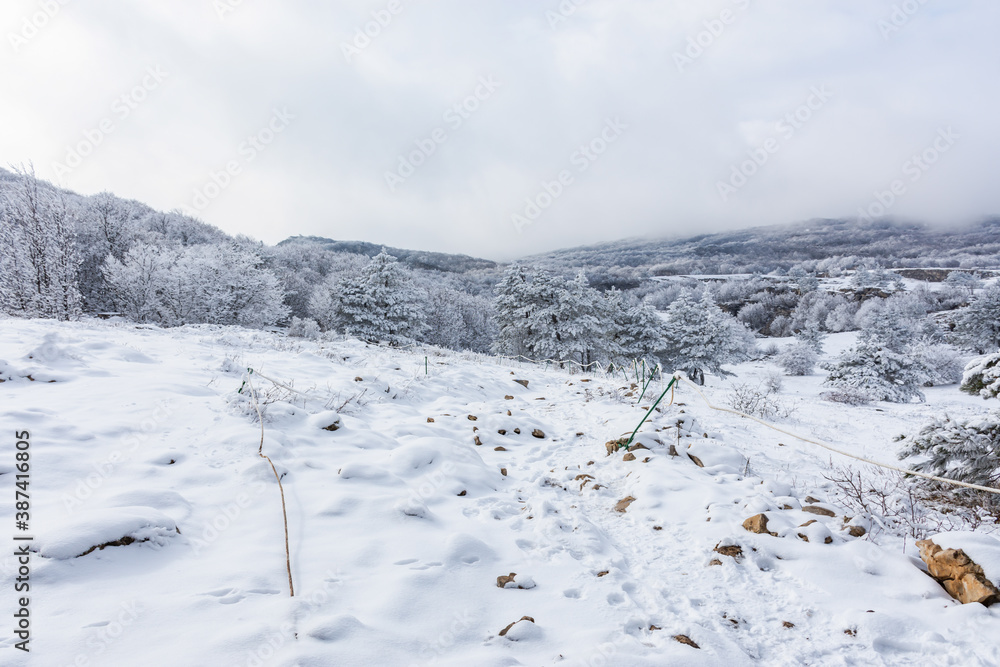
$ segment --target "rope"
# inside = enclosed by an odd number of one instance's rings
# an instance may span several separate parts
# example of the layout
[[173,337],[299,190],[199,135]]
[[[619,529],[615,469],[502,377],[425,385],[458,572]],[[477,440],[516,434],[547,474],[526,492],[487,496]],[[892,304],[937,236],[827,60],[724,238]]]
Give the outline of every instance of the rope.
[[261,435],[259,448],[258,452],[260,457],[264,459],[269,463],[278,483],[281,496],[284,525],[286,564],[290,594],[290,598],[295,596],[290,562],[289,535],[286,504],[283,488],[280,477],[273,462],[262,450],[264,442],[264,424],[262,414],[258,404],[256,392],[252,382],[251,376],[254,372],[252,368],[248,368],[248,374],[244,384],[249,388],[253,406],[257,413],[261,429]]
[[685,377],[675,376],[689,384],[702,399],[710,409],[733,414],[752,420],[766,427],[804,442],[818,446],[843,456],[879,467],[945,484],[949,484],[1000,495],[1000,489],[940,477],[907,469],[873,460],[846,452],[823,442],[807,438],[777,427],[751,415],[729,408],[713,405],[699,388]]

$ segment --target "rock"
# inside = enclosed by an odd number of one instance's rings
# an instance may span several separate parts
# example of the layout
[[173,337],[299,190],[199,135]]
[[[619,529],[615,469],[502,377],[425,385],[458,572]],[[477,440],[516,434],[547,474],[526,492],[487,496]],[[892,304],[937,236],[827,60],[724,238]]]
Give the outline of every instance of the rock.
[[434,423],[435,421],[435,419],[431,417],[428,417],[427,419],[427,423]]
[[504,429],[500,429],[496,432],[501,435],[506,435],[507,433],[508,432]]
[[760,534],[768,534],[774,536],[778,534],[767,530],[768,520],[765,514],[761,513],[748,518],[743,523],[743,528],[750,532]]
[[687,636],[685,635],[676,635],[672,638],[678,642],[686,645],[696,649],[700,649],[700,646]]
[[532,436],[536,438],[543,439],[546,437],[544,432],[542,430],[538,429],[534,429],[532,433]]
[[930,540],[921,540],[916,543],[920,551],[921,558],[927,565],[929,574],[941,584],[949,594],[964,604],[979,602],[987,606],[1000,600],[1000,591],[985,577],[982,567],[977,564],[961,549],[944,549]]
[[807,496],[805,500],[806,503],[817,503],[821,502],[820,500],[815,498],[811,496]]
[[702,461],[696,456],[689,453],[688,452],[688,457],[699,467],[704,467],[704,465]]
[[632,461],[636,460],[636,459],[635,455],[630,452],[629,452],[624,455],[622,460],[625,461]]
[[535,624],[534,618],[527,616],[522,616],[522,618],[517,621],[511,623],[499,632],[499,636],[505,637],[510,630],[514,626],[518,623],[525,621]]
[[509,395],[505,395],[505,400],[513,400],[514,398],[514,396]]
[[457,494],[459,497],[463,497],[467,495],[467,491],[465,490],[464,490]]
[[506,415],[508,416],[512,416],[512,412],[509,410],[507,410]]
[[787,621],[783,621],[782,625],[786,628],[794,628],[795,624],[791,622]]
[[519,435],[521,432],[521,430],[519,428],[515,428],[513,431],[514,433]]
[[469,421],[477,421],[478,419],[478,417],[470,414],[470,415],[466,416]]
[[633,496],[629,496],[619,501],[614,507],[615,512],[625,513],[629,505],[636,500]]
[[718,544],[714,547],[713,551],[722,555],[734,558],[735,559],[742,557],[743,553],[741,546],[737,545],[729,545],[721,546]]
[[628,448],[628,451],[633,452],[640,449],[644,449],[648,450],[649,448],[644,445],[640,443],[635,443]]
[[709,562],[709,566],[720,566],[722,565],[722,561],[716,558],[714,558]]
[[514,382],[515,382],[522,385],[523,387],[528,388],[529,381],[527,380],[515,379]]
[[505,467],[500,469],[501,474],[506,477],[508,473],[506,468]]
[[505,447],[501,446],[498,446],[494,448],[494,451],[507,451]]
[[339,430],[341,426],[339,421],[336,421],[323,428],[323,430],[331,431],[331,432]]
[[474,437],[474,442],[476,446],[481,446],[482,444],[482,442],[479,436],[478,435]]
[[810,520],[800,525],[799,527],[806,527],[813,524],[817,522],[816,520]]
[[354,380],[355,382],[359,382],[363,381],[363,378],[359,376],[357,377],[355,377]]
[[854,525],[848,527],[848,534],[853,537],[858,538],[864,536],[866,533],[866,529],[861,526]]
[[596,576],[599,578],[603,577],[609,574],[609,571],[607,570],[603,570],[605,571],[598,572]]
[[679,455],[674,444],[671,444],[669,448],[669,454],[671,457],[675,457],[679,456]]
[[802,507],[802,511],[813,514],[823,516],[832,517],[837,516],[835,512],[826,508],[814,505],[809,505]]
[[498,588],[505,588],[507,583],[513,582],[517,574],[512,572],[508,575],[502,575],[497,577],[496,584]]
[[653,625],[651,624],[649,627],[649,631],[656,631],[661,630],[663,629],[659,626]]

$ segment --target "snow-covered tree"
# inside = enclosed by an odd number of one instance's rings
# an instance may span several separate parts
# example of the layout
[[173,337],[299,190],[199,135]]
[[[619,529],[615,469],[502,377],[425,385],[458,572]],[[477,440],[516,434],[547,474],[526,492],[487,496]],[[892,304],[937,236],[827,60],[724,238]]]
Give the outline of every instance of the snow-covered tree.
[[531,271],[518,264],[512,264],[506,271],[503,277],[495,288],[495,319],[497,327],[497,336],[491,348],[498,354],[529,357],[528,339],[530,334],[530,311],[532,306],[529,302],[529,295],[531,288]]
[[811,344],[805,341],[797,341],[785,348],[775,356],[776,363],[782,368],[787,375],[798,376],[811,375],[818,359],[817,352]]
[[374,257],[359,275],[343,277],[338,284],[334,320],[344,333],[371,342],[385,341],[395,345],[408,343],[420,336],[426,325],[420,303],[422,299],[410,276],[394,257],[383,251]]
[[152,321],[168,326],[198,323],[233,324],[257,328],[277,323],[287,315],[287,308],[282,304],[283,294],[275,276],[263,266],[263,261],[253,246],[244,242],[214,245],[205,244],[174,249],[158,248],[137,242],[121,261],[110,255],[102,268],[115,304],[130,317],[140,321]]
[[663,319],[652,305],[646,302],[639,302],[629,307],[623,295],[610,290],[605,295],[613,322],[613,327],[605,347],[609,360],[625,363],[635,360],[645,361],[648,367],[655,367],[660,361],[657,354],[666,347],[665,324]]
[[948,275],[945,281],[946,284],[951,286],[968,292],[969,295],[973,295],[976,289],[981,289],[983,286],[983,281],[974,274],[958,271],[951,271]]
[[1000,347],[1000,284],[995,284],[980,293],[974,301],[960,313],[957,323],[957,330],[962,341],[973,349],[983,352]]
[[[1000,412],[993,412],[984,417],[965,421],[955,421],[948,417],[938,418],[926,425],[915,435],[904,440],[904,446],[899,455],[901,459],[911,459],[911,469],[949,479],[996,488],[1000,482]],[[951,493],[967,495],[968,491],[930,481],[922,481],[921,484],[937,489],[946,488]],[[979,499],[995,506],[1000,505],[1000,496],[993,494],[984,494]]]
[[962,380],[966,357],[958,350],[952,346],[945,343],[937,342],[928,338],[921,338],[914,343],[910,351],[920,367],[925,371],[925,384],[937,386],[956,384]]
[[856,345],[842,353],[832,365],[824,367],[831,372],[826,380],[826,384],[842,391],[861,395],[870,400],[881,400],[893,402],[908,402],[915,398],[923,402],[924,398],[920,388],[927,379],[927,370],[910,352],[910,337],[912,333],[905,322],[897,321],[890,309],[882,309],[872,314],[867,327],[861,330]]
[[161,313],[160,291],[166,280],[169,267],[175,262],[175,257],[168,251],[163,251],[143,243],[137,243],[125,253],[121,260],[109,254],[101,269],[113,306],[131,320],[137,322],[157,321]]
[[83,310],[77,280],[79,258],[76,251],[74,213],[64,198],[47,185],[41,185],[32,168],[16,169],[16,178],[5,183],[0,191],[0,308],[11,314],[28,317],[45,317],[67,320],[77,318]]
[[797,341],[805,344],[812,348],[817,355],[823,353],[823,346],[826,335],[821,329],[818,321],[814,319],[809,319],[804,326],[793,334]]
[[973,360],[965,367],[960,388],[964,392],[981,396],[985,399],[990,398],[997,398],[1000,394],[1000,351]]
[[683,293],[670,306],[664,314],[664,330],[665,346],[660,354],[665,369],[685,371],[690,377],[702,379],[705,371],[722,376],[732,375],[722,368],[723,364],[734,363],[745,359],[754,345],[753,335],[743,324],[721,311],[707,291],[696,301],[691,293]]

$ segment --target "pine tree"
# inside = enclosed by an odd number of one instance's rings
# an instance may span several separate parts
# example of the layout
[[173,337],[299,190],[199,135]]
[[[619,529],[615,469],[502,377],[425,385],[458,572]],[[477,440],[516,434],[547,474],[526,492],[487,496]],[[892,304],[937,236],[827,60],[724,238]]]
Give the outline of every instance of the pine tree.
[[660,355],[665,369],[685,371],[692,379],[702,380],[705,371],[723,376],[732,374],[722,369],[722,364],[737,362],[746,358],[754,343],[753,336],[742,324],[719,309],[709,292],[705,291],[697,302],[691,292],[682,293],[668,308],[664,315],[665,324],[664,333],[666,344]]
[[793,334],[796,340],[811,347],[816,354],[821,354],[823,351],[823,345],[826,335],[820,327],[819,322],[815,319],[809,319],[802,328]]
[[978,297],[959,315],[957,323],[957,330],[962,341],[980,353],[1000,347],[1000,284],[995,284],[980,293]]
[[[911,466],[913,470],[949,479],[996,488],[1000,482],[1000,412],[993,412],[983,418],[964,421],[954,421],[947,416],[936,419],[922,428],[916,435],[906,439],[906,444],[899,454],[900,459],[918,457]],[[1000,506],[1000,496],[988,493],[986,497],[971,497],[994,506]],[[947,485],[948,492],[968,497],[973,493]],[[922,481],[921,484],[935,489],[942,488],[941,484],[931,481]]]
[[1000,397],[1000,352],[974,359],[965,367],[960,388],[964,392],[975,395],[981,395],[984,399]]
[[420,304],[421,298],[411,279],[396,259],[384,251],[376,255],[357,277],[344,277],[339,284],[340,291],[337,297],[337,320],[344,333],[371,342],[386,341],[393,345],[409,343],[422,333],[426,325]]
[[529,297],[531,274],[528,270],[517,264],[512,264],[495,288],[495,318],[497,329],[497,335],[492,347],[494,353],[515,356],[529,356],[528,341],[530,333],[530,322]]
[[896,402],[908,402],[915,398],[923,402],[924,396],[920,389],[927,377],[927,372],[921,363],[910,354],[910,331],[905,322],[895,320],[890,309],[881,309],[872,315],[867,327],[861,330],[857,344],[840,355],[833,365],[824,367],[831,372],[824,383],[845,392],[863,396],[869,400]]

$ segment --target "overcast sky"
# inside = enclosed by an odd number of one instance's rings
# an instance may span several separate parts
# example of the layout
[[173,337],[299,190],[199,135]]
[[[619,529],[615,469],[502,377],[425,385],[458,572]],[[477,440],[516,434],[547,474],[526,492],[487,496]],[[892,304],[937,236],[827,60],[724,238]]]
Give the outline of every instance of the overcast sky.
[[298,233],[506,259],[551,249],[639,235],[665,236],[868,212],[937,223],[965,222],[1000,213],[998,98],[1000,94],[1000,4],[993,0],[818,0],[809,2],[746,0],[382,0],[330,3],[316,1],[210,0],[5,0],[0,6],[1,162],[33,162],[39,175],[85,195],[108,190],[164,210],[182,208],[231,233],[244,233],[271,243]]

